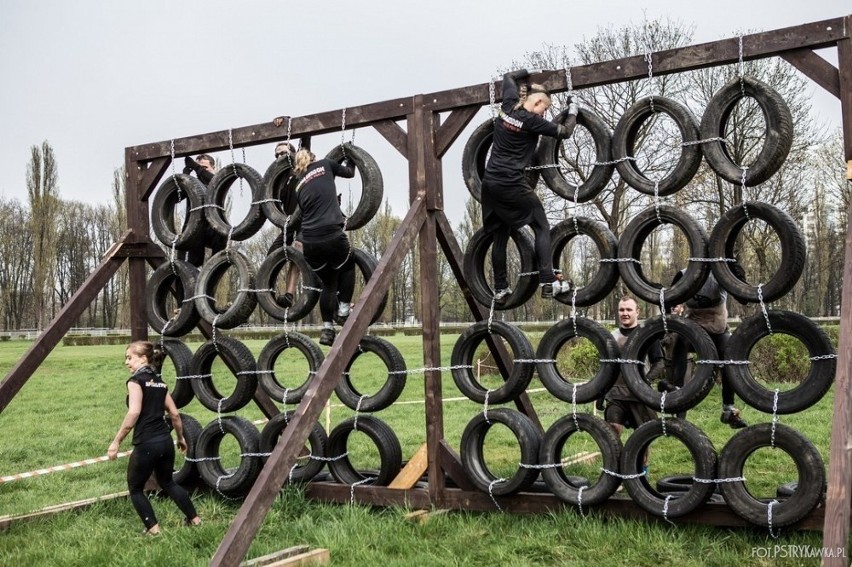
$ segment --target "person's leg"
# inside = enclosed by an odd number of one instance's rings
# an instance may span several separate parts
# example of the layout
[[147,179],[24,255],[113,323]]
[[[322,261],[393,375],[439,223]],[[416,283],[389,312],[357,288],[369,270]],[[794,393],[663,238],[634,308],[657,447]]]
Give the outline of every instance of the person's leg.
[[173,475],[175,455],[174,448],[171,438],[162,441],[161,453],[154,466],[154,474],[157,481],[160,486],[173,500],[184,514],[187,523],[200,523],[196,510],[187,492],[184,488],[174,481]]
[[542,205],[538,202],[538,206],[534,208],[532,221],[529,225],[534,232],[535,244],[535,251],[539,274],[539,281],[543,284],[551,283],[556,281],[552,266],[552,252],[549,221],[548,221]]
[[491,251],[492,259],[492,265],[495,293],[509,288],[507,270],[507,246],[511,231],[509,225],[503,225],[498,230],[493,231],[493,239]]
[[[287,306],[292,306],[300,274],[299,269],[290,261],[288,268],[284,298],[283,296],[282,300],[289,305]],[[303,247],[301,241],[294,241],[293,248],[303,253]]]
[[127,473],[127,481],[131,502],[133,506],[143,523],[146,529],[153,533],[158,533],[159,529],[156,516],[150,502],[144,493],[144,488],[154,469],[155,460],[150,444],[135,445],[129,459]]
[[[722,410],[720,420],[735,429],[747,427],[747,423],[740,415],[740,411],[735,408],[735,392],[731,384],[730,373],[726,365],[720,369],[722,377],[721,382]],[[727,343],[730,336],[730,332],[710,335],[716,347],[718,354],[720,360],[725,360],[725,355]]]
[[329,289],[331,282],[327,281],[329,277],[329,263],[326,253],[326,248],[323,243],[303,242],[304,257],[308,265],[314,272],[320,280],[322,287],[319,301],[321,318],[323,326],[319,340],[320,344],[328,346],[332,345],[335,337],[333,325],[333,314],[336,304],[336,280],[334,290]]

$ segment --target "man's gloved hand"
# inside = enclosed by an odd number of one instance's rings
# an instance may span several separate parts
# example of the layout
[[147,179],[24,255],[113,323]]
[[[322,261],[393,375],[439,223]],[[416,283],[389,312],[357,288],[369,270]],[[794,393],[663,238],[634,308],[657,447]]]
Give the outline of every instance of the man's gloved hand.
[[529,71],[526,69],[521,69],[510,72],[506,75],[517,81],[522,80],[526,78],[530,75]]
[[191,157],[186,155],[185,160],[185,167],[184,171],[186,172],[186,169],[197,172],[202,167]]
[[183,174],[187,175],[191,174],[193,170],[189,167],[184,167],[182,171]]

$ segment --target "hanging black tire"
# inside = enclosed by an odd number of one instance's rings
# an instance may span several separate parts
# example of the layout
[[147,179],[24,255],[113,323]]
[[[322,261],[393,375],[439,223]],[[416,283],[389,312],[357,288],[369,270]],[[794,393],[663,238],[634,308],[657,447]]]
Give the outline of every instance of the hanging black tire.
[[610,332],[594,320],[577,316],[576,321],[569,319],[560,321],[548,329],[542,337],[537,349],[535,358],[540,361],[556,360],[560,350],[566,342],[576,337],[587,338],[595,347],[601,360],[606,360],[612,362],[601,362],[596,374],[592,378],[579,377],[576,385],[564,378],[555,362],[536,362],[536,368],[541,381],[550,394],[565,402],[587,403],[602,397],[611,387],[618,377],[619,365],[615,361],[618,357],[618,347]]
[[[165,336],[181,336],[191,332],[200,321],[200,317],[191,298],[195,292],[198,274],[198,269],[188,262],[177,260],[173,262],[165,262],[153,271],[146,284],[145,299],[146,318],[152,329]],[[176,304],[180,306],[176,313],[168,313],[168,299],[174,292]]]
[[[542,180],[554,193],[571,202],[575,200],[582,203],[592,200],[604,189],[611,178],[615,167],[612,161],[612,132],[606,123],[590,110],[581,108],[577,116],[577,125],[585,128],[590,133],[595,145],[596,154],[595,163],[590,173],[578,187],[567,179],[561,167],[549,167],[541,170]],[[561,158],[562,141],[546,136],[541,138],[537,151],[536,162],[542,165],[559,165]],[[563,125],[568,116],[568,108],[552,120]]]
[[[660,419],[646,422],[635,430],[626,441],[621,457],[620,473],[626,476],[640,474],[643,470],[643,463],[647,449],[653,441],[665,435],[673,437],[681,441],[688,450],[695,464],[692,478],[707,479],[716,479],[717,455],[710,439],[697,427],[684,420],[674,418],[665,420],[665,430]],[[680,517],[694,510],[710,498],[714,490],[714,483],[695,482],[689,489],[675,495],[671,493],[662,494],[654,488],[645,476],[625,479],[624,485],[629,495],[637,505],[651,514],[668,518]]]
[[[225,329],[234,328],[248,321],[257,304],[257,298],[255,290],[255,276],[253,266],[243,254],[235,250],[222,250],[209,258],[202,266],[197,279],[195,294],[195,305],[198,312],[204,320],[218,328]],[[228,308],[223,311],[216,307],[215,292],[218,283],[232,265],[237,271],[239,282],[235,298]]]
[[[270,253],[264,260],[257,271],[256,284],[259,290],[256,295],[257,301],[261,308],[272,317],[280,321],[294,322],[305,317],[311,312],[318,302],[320,296],[321,282],[305,260],[303,253],[291,246],[283,246]],[[297,287],[293,305],[288,308],[283,305],[283,294],[277,291],[276,283],[282,275],[286,283],[287,269],[298,269],[300,276],[300,283]]]
[[[338,424],[329,434],[327,450],[329,461],[329,470],[337,482],[350,485],[364,481],[369,477],[373,481],[368,484],[375,486],[388,486],[400,472],[402,465],[402,451],[398,438],[390,427],[384,422],[373,416],[365,415],[357,415]],[[367,476],[353,466],[349,456],[347,447],[349,436],[354,431],[362,432],[372,440],[377,448],[381,466]]]
[[778,269],[769,281],[763,284],[760,289],[736,277],[732,272],[727,262],[714,262],[711,267],[714,275],[719,284],[735,298],[744,302],[759,303],[761,295],[764,302],[770,302],[782,297],[791,291],[803,273],[807,254],[805,241],[793,218],[785,212],[771,205],[761,202],[748,202],[729,209],[716,223],[710,237],[709,252],[710,256],[716,258],[730,258],[738,237],[745,224],[751,220],[760,219],[766,222],[776,233],[780,242],[782,255]]
[[649,195],[655,195],[655,182],[647,177],[639,168],[635,160],[626,158],[635,157],[637,138],[644,122],[657,113],[667,114],[676,124],[680,130],[682,143],[687,144],[681,146],[681,155],[675,166],[657,185],[657,191],[660,196],[671,195],[689,183],[698,170],[701,162],[702,152],[700,145],[693,143],[699,141],[699,127],[696,118],[686,106],[670,98],[655,96],[640,99],[625,111],[616,126],[613,134],[612,149],[613,159],[617,162],[616,167],[623,180],[632,188]]
[[[488,119],[474,130],[464,147],[462,157],[462,176],[471,195],[477,202],[481,202],[482,179],[485,173],[485,169],[492,143],[494,123],[493,119]],[[526,183],[531,188],[535,189],[539,176],[539,170],[526,170],[525,175]]]
[[[288,480],[293,483],[307,482],[314,478],[324,467],[324,461],[328,439],[326,432],[319,423],[315,423],[308,437],[307,442],[309,449],[309,455],[302,457],[298,457],[293,467],[288,474]],[[278,442],[280,436],[293,417],[295,412],[278,413],[268,421],[260,433],[260,453],[271,453]],[[268,459],[264,457],[264,463]]]
[[767,136],[760,153],[753,163],[736,165],[733,161],[724,142],[718,141],[708,142],[703,145],[703,152],[709,166],[721,177],[731,183],[739,185],[743,182],[743,171],[740,165],[746,165],[745,186],[754,186],[765,182],[780,169],[792,146],[793,136],[793,119],[789,108],[783,98],[774,89],[752,77],[734,78],[718,91],[710,100],[701,119],[700,131],[702,139],[711,139],[725,136],[725,128],[731,113],[739,101],[745,97],[752,97],[759,106],[766,122]]
[[[511,282],[510,286],[513,290],[506,298],[504,303],[494,305],[494,310],[504,310],[513,309],[526,303],[535,293],[539,285],[536,259],[532,237],[524,230],[512,230],[511,237],[518,250],[520,262],[520,275],[517,281]],[[473,235],[465,250],[463,262],[463,273],[471,293],[476,301],[485,306],[491,306],[494,291],[489,284],[485,272],[485,261],[493,240],[493,234],[487,234],[483,229],[479,229]]]
[[[206,188],[197,178],[182,174],[176,174],[166,178],[154,194],[151,212],[151,226],[154,233],[164,246],[184,250],[189,250],[199,244],[207,227],[204,210]],[[177,204],[188,198],[188,207],[189,211],[183,223],[183,227],[178,231],[175,225],[174,210]]]
[[687,239],[689,247],[689,258],[707,258],[708,240],[704,228],[685,211],[672,206],[662,205],[647,208],[634,217],[620,237],[618,247],[618,258],[623,259],[631,258],[635,261],[618,261],[620,275],[625,285],[639,298],[650,303],[660,305],[660,290],[665,287],[664,293],[666,306],[670,307],[682,303],[691,298],[698,292],[704,283],[710,270],[707,262],[697,261],[690,261],[682,278],[671,286],[649,281],[641,267],[642,251],[645,241],[654,229],[662,224],[673,224],[683,232]]
[[[185,456],[176,450],[176,461],[183,460],[179,468],[173,471],[173,480],[182,485],[195,483],[200,477],[197,465],[195,461],[197,443],[202,430],[200,423],[193,417],[183,413],[180,413],[181,420],[185,441],[187,445],[187,450]],[[166,419],[171,429],[172,427],[171,420],[167,414]]]
[[[776,409],[775,392],[767,388],[756,380],[747,364],[733,364],[727,368],[731,384],[736,393],[750,406],[767,413],[790,414],[804,410],[816,404],[829,390],[833,382],[836,369],[835,351],[826,332],[809,318],[795,312],[780,310],[769,310],[767,314],[772,334],[782,333],[797,338],[807,349],[811,362],[810,373],[794,388],[778,393]],[[752,350],[759,340],[771,334],[763,314],[759,312],[740,323],[732,334],[726,346],[726,358],[736,361],[748,361]]]
[[[618,248],[618,241],[605,223],[584,217],[577,217],[564,220],[551,228],[551,240],[552,256],[554,269],[558,269],[560,265],[560,258],[564,249],[573,238],[585,235],[591,238],[598,250],[600,257],[598,270],[589,282],[580,287],[576,288],[576,296],[572,298],[575,306],[587,306],[592,305],[604,299],[615,287],[618,281],[619,275],[616,259]],[[571,306],[572,293],[564,293],[555,296],[556,300]]]
[[[235,498],[243,496],[248,493],[261,470],[263,463],[259,453],[259,434],[257,428],[247,419],[237,416],[223,416],[213,420],[204,427],[196,445],[197,465],[201,477],[207,485],[227,498]],[[220,450],[221,442],[226,434],[233,435],[239,444],[241,456],[239,465],[234,469],[226,470],[220,460]]]
[[[356,271],[360,271],[364,285],[370,280],[378,264],[378,260],[370,254],[358,248],[352,247],[353,262],[355,263]],[[382,315],[386,307],[388,299],[388,293],[386,292],[381,301],[371,321],[371,324],[377,322]],[[339,318],[335,311],[335,321],[342,326],[346,320]],[[352,302],[357,302],[357,298],[353,295]]]
[[[251,351],[241,342],[233,338],[220,336],[201,345],[193,356],[192,373],[196,377],[191,380],[193,390],[197,399],[205,408],[218,413],[225,413],[235,411],[245,406],[253,399],[257,386],[256,363]],[[230,395],[221,394],[210,376],[213,363],[217,356],[221,356],[228,365],[236,370],[236,382]]]
[[188,377],[192,375],[192,362],[193,354],[189,348],[181,341],[177,339],[165,339],[157,343],[163,348],[167,358],[173,363],[176,378],[174,386],[169,392],[177,408],[181,408],[187,405],[193,398],[193,391],[191,381]]
[[[357,349],[348,363],[340,380],[335,388],[335,392],[342,403],[351,409],[361,412],[376,412],[389,407],[399,398],[405,386],[407,378],[407,368],[404,358],[398,349],[390,342],[377,336],[365,335],[361,340]],[[357,358],[364,353],[372,353],[378,356],[388,371],[386,381],[377,392],[371,395],[362,394],[353,382],[350,371]]]
[[[208,187],[207,204],[205,211],[207,222],[211,229],[223,238],[238,241],[246,240],[258,232],[266,221],[261,208],[261,202],[264,198],[264,189],[263,180],[258,172],[250,166],[240,163],[235,163],[220,168],[215,174]],[[227,198],[233,184],[238,178],[246,181],[251,192],[251,204],[244,219],[235,225],[231,224],[225,215]]]
[[[631,333],[621,352],[622,358],[628,361],[644,361],[652,344],[664,337],[667,333],[677,333],[681,339],[690,344],[700,360],[720,360],[714,342],[704,329],[694,321],[683,317],[668,316],[664,327],[662,316],[646,319],[642,327]],[[664,413],[676,413],[695,407],[708,395],[714,384],[714,364],[696,364],[692,377],[680,388],[672,392],[665,393]],[[638,400],[656,411],[660,411],[663,403],[663,394],[645,380],[643,369],[645,363],[639,364],[624,362],[621,366],[622,377],[630,390]]]
[[288,217],[293,214],[297,206],[296,188],[299,180],[293,173],[293,164],[291,155],[287,154],[273,161],[266,171],[262,179],[263,193],[261,208],[264,216],[274,225],[282,229],[288,224]]
[[[286,331],[272,338],[262,349],[257,360],[258,384],[267,395],[274,400],[286,404],[296,404],[300,402],[308,388],[310,381],[323,362],[324,356],[318,344],[302,333]],[[275,374],[275,362],[282,352],[293,347],[305,356],[308,366],[308,373],[300,384],[293,386],[284,386]]]
[[[543,466],[563,462],[563,450],[570,436],[579,432],[588,433],[598,446],[601,456],[601,470],[618,471],[622,448],[622,443],[610,425],[601,419],[585,413],[577,413],[575,422],[574,415],[567,415],[554,422],[546,432],[541,443],[539,461]],[[603,472],[595,479],[589,479],[587,483],[578,483],[575,476],[568,475],[563,464],[562,467],[542,468],[542,476],[548,488],[560,499],[573,505],[595,505],[605,501],[617,490],[621,479]]]
[[515,362],[512,366],[509,376],[501,387],[490,391],[483,387],[474,376],[474,357],[479,345],[491,335],[504,339],[511,351],[511,360],[532,360],[533,350],[529,340],[519,328],[502,321],[492,321],[489,328],[488,321],[483,320],[473,324],[460,335],[453,349],[451,357],[452,377],[459,390],[471,400],[484,404],[487,398],[489,404],[498,404],[512,401],[525,391],[533,375],[536,366],[530,362]]
[[[487,416],[483,413],[479,413],[467,424],[462,435],[460,445],[460,454],[463,467],[470,481],[481,490],[496,496],[509,495],[529,488],[539,475],[539,470],[535,467],[539,462],[539,453],[542,439],[539,430],[529,417],[517,411],[506,408],[488,410]],[[499,423],[507,427],[515,436],[519,444],[522,465],[530,465],[530,467],[519,466],[517,470],[510,478],[497,482],[500,477],[496,476],[485,461],[484,444],[487,433],[494,423]]]
[[362,191],[361,199],[355,209],[346,221],[346,230],[354,230],[365,226],[375,215],[381,205],[383,198],[383,179],[381,171],[375,159],[363,149],[350,143],[345,143],[342,148],[339,144],[326,155],[326,159],[338,162],[343,159],[344,155],[354,163],[361,177]]
[[[772,432],[772,423],[761,423],[740,430],[729,440],[720,453],[719,464],[719,478],[724,479],[742,478],[746,460],[758,449],[773,446],[786,452],[795,462],[798,475],[798,489],[790,496],[772,506],[772,527],[787,526],[799,521],[812,511],[821,501],[826,478],[824,462],[817,448],[805,437],[792,428],[776,423]],[[727,503],[735,513],[755,525],[769,527],[768,500],[755,498],[748,490],[743,481],[720,483],[720,489]]]

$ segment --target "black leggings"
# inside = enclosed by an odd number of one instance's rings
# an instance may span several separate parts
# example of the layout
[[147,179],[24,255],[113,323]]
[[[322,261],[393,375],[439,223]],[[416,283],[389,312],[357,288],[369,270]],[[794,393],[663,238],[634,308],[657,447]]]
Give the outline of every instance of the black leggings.
[[[553,273],[550,228],[546,215],[541,205],[533,209],[533,217],[529,225],[534,232],[535,244],[535,252],[537,263],[540,283],[551,283],[556,279]],[[494,286],[496,290],[508,288],[507,263],[507,245],[512,230],[508,225],[504,225],[494,231],[492,247],[492,264],[494,276]]]
[[[672,362],[673,383],[678,386],[683,386],[687,367],[688,352],[686,343],[683,339],[678,338],[673,349]],[[721,387],[722,401],[723,405],[733,405],[735,402],[735,391],[731,385],[729,375],[725,367],[721,370],[722,376]],[[727,332],[716,334],[708,333],[716,347],[719,359],[724,360],[725,347],[731,334]]]
[[348,238],[342,231],[339,235],[332,236],[325,240],[308,242],[303,240],[303,252],[306,261],[322,282],[323,287],[320,299],[320,310],[323,322],[330,322],[334,320],[334,314],[338,307],[338,301],[344,303],[350,303],[354,292],[355,276],[355,265],[351,248]]
[[129,459],[127,474],[127,481],[132,504],[143,522],[145,529],[149,529],[158,523],[156,516],[149,500],[143,492],[146,483],[153,472],[159,485],[175,502],[189,521],[197,515],[195,508],[186,491],[173,480],[173,471],[175,456],[173,440],[169,437],[159,441],[153,441],[135,445]]

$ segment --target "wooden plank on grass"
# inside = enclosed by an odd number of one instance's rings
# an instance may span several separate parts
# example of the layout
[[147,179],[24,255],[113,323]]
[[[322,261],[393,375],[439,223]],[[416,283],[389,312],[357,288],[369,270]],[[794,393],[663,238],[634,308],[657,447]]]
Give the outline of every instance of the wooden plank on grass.
[[306,546],[297,546],[265,556],[247,562],[241,563],[241,567],[294,567],[310,565],[324,565],[330,563],[330,554],[328,550],[323,548],[311,550]]
[[240,567],[267,567],[274,562],[292,557],[303,553],[310,550],[310,547],[306,545],[298,545],[271,553],[263,556],[242,562]]
[[80,510],[97,503],[115,499],[127,497],[130,491],[123,491],[117,493],[66,503],[49,506],[37,511],[21,515],[9,515],[0,517],[0,531],[5,531],[9,529],[13,523],[28,521],[52,516],[62,512],[74,510]]
[[427,444],[424,442],[393,481],[389,484],[389,488],[410,489],[419,481],[427,469],[428,461]]

